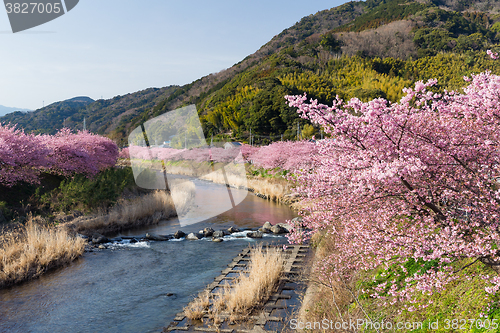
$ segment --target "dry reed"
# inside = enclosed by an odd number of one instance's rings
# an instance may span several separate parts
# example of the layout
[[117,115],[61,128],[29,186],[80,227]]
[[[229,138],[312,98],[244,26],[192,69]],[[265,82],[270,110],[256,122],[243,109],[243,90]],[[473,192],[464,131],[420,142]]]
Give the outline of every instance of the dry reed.
[[184,309],[186,316],[192,320],[200,320],[203,316],[205,312],[205,308],[206,309],[209,307],[210,303],[210,294],[208,290],[206,290],[201,294],[192,302],[186,307]]
[[260,246],[252,249],[248,271],[242,273],[236,280],[232,287],[225,285],[220,292],[214,295],[210,306],[206,304],[207,295],[205,293],[201,295],[188,305],[184,310],[187,317],[192,320],[201,319],[205,312],[216,327],[220,324],[224,315],[228,317],[230,321],[242,320],[248,316],[253,309],[264,301],[273,291],[281,275],[284,268],[284,255],[282,250],[278,248],[263,248]]
[[291,186],[286,180],[282,179],[277,180],[265,179],[257,179],[248,179],[248,187],[254,190],[255,192],[263,194],[270,200],[275,201],[281,201],[288,192],[289,194]]
[[285,179],[270,179],[268,178],[264,179],[252,178],[244,174],[242,174],[227,172],[225,178],[221,171],[218,172],[210,173],[199,178],[221,184],[225,184],[227,179],[227,184],[236,187],[242,187],[251,189],[255,192],[265,195],[270,200],[275,201],[279,201],[290,191],[290,185]]
[[282,249],[277,248],[263,248],[259,246],[254,249],[251,253],[248,275],[241,274],[236,284],[226,296],[226,309],[230,314],[239,319],[249,314],[252,308],[270,295],[273,290],[276,283],[280,277],[284,267],[284,261]]
[[72,261],[82,254],[84,250],[85,242],[83,239],[79,238],[70,237],[67,231],[61,228],[50,228],[37,224],[44,221],[40,219],[30,217],[26,225],[22,228],[20,233],[4,235],[3,240],[0,246],[0,288],[11,285],[37,277],[48,270],[62,266]]
[[[357,281],[357,277],[349,283],[343,283],[337,279],[333,279],[329,281],[320,278],[318,270],[315,268],[321,263],[323,259],[336,252],[335,247],[335,237],[328,232],[323,232],[314,234],[311,240],[316,248],[313,266],[309,278],[309,282],[306,293],[304,295],[297,319],[302,322],[315,322],[320,321],[326,318],[340,322],[345,321],[357,322],[358,319],[364,319],[363,313],[358,306],[353,307],[354,300],[351,293],[355,288]],[[315,329],[310,332],[329,332],[329,330]]]
[[76,232],[88,234],[94,232],[104,233],[117,232],[125,229],[143,225],[149,225],[156,224],[163,219],[183,214],[191,207],[194,199],[195,191],[195,186],[191,181],[172,186],[171,195],[164,191],[158,191],[130,200],[122,201],[107,212],[103,212],[95,216],[78,218],[67,225],[68,228],[72,229]]

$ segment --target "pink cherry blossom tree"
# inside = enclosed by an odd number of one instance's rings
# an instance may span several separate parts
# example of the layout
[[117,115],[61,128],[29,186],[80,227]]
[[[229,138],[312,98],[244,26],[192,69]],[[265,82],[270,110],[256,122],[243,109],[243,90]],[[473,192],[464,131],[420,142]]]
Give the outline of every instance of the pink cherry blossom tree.
[[[310,207],[304,218],[305,229],[296,224],[290,236],[290,241],[301,242],[323,229],[335,238],[335,248],[332,254],[323,261],[320,270],[325,281],[337,278],[349,279],[355,271],[372,269],[382,264],[402,266],[410,260],[435,263],[433,268],[407,277],[404,285],[383,286],[384,291],[396,299],[412,300],[416,292],[436,292],[457,277],[450,263],[467,258],[484,263],[498,270],[500,237],[499,230],[500,206],[500,77],[487,72],[467,78],[470,83],[461,93],[453,91],[432,92],[437,80],[416,83],[414,89],[404,89],[406,95],[396,104],[381,98],[365,103],[355,98],[346,103],[337,98],[331,107],[313,100],[307,101],[307,96],[285,96],[290,106],[297,107],[301,116],[321,126],[333,139],[319,142],[318,154],[313,157],[314,171],[297,172],[300,190],[310,202]],[[492,285],[485,290],[494,293],[500,286],[500,278],[488,278]]]
[[63,129],[54,136],[26,134],[13,126],[0,124],[0,184],[10,186],[19,182],[38,183],[40,172],[47,172],[70,176],[77,173],[91,176],[108,167],[114,166],[118,156],[118,148],[112,140],[104,137],[86,132],[71,133],[69,129]]
[[303,141],[277,141],[267,146],[263,146],[259,149],[251,154],[249,158],[257,167],[261,167],[267,169],[279,169],[294,172],[303,169],[310,169],[312,165],[311,160],[311,156],[316,155],[318,147],[315,142]]
[[51,162],[48,156],[50,149],[44,145],[40,136],[28,135],[13,126],[5,125],[0,124],[0,184],[11,186],[20,181],[24,181],[30,183],[34,183],[38,182],[38,175],[41,168],[50,168]]
[[108,138],[91,133],[87,131],[80,131],[76,133],[72,133],[69,129],[65,128],[60,131],[54,136],[46,135],[43,136],[43,142],[50,150],[49,157],[52,161],[52,165],[49,171],[68,176],[77,173],[91,176],[108,167],[114,166],[118,157],[118,148],[116,144]]

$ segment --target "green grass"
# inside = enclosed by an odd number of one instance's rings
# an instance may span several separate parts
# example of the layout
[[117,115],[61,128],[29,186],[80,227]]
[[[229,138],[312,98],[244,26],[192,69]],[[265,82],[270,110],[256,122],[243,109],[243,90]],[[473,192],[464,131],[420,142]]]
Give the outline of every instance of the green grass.
[[63,211],[65,212],[76,209],[87,211],[98,208],[107,208],[116,202],[125,188],[134,186],[134,180],[131,168],[126,168],[122,169],[116,168],[110,168],[101,172],[93,178],[86,178],[85,176],[79,175],[69,179],[63,180],[57,188],[40,196],[39,200],[43,207],[52,211]]
[[[415,295],[414,304],[397,302],[393,305],[382,305],[383,301],[367,296],[370,292],[361,297],[361,304],[365,309],[369,309],[372,318],[377,318],[376,321],[407,322],[422,322],[422,328],[406,330],[410,332],[500,332],[500,296],[488,294],[485,289],[488,285],[482,277],[486,275],[492,276],[496,274],[492,269],[478,262],[462,270],[459,269],[474,261],[470,259],[463,259],[451,265],[455,271],[460,270],[456,275],[457,279],[448,284],[442,292],[435,292],[431,294],[419,293]],[[415,273],[420,274],[436,267],[437,262],[433,261],[428,262],[409,260],[404,266],[407,273],[399,266],[395,265],[385,269],[379,268],[362,277],[357,284],[357,288],[372,289],[382,283],[386,283],[385,291],[387,291],[391,285],[395,284],[399,287],[405,286],[405,278]],[[497,321],[499,328],[487,330],[473,320],[484,320],[486,319]],[[413,311],[403,310],[406,306],[413,306],[417,309]],[[383,290],[379,295],[389,297]],[[433,329],[429,328],[431,324],[435,325]],[[366,330],[366,332],[375,332],[375,330]]]

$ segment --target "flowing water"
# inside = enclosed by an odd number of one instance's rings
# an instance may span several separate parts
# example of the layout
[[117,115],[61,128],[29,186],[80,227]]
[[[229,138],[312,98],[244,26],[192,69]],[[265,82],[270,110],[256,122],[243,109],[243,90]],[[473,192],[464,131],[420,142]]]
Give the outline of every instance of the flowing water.
[[[0,291],[0,332],[160,332],[187,303],[219,274],[242,249],[257,242],[285,243],[286,238],[269,236],[257,241],[247,238],[238,238],[233,235],[220,244],[205,239],[194,241],[140,242],[133,244],[119,244],[102,251],[87,253],[67,267],[50,272],[35,280]],[[216,230],[231,227],[257,227],[268,221],[273,224],[283,222],[296,216],[288,207],[263,200],[249,194],[243,202],[231,210],[202,222],[181,227],[177,221],[165,221],[159,225],[128,231],[122,235],[142,235],[146,233],[168,234],[180,229],[186,232],[196,232],[208,226]],[[206,204],[208,199],[213,198],[227,189],[223,186],[197,181],[196,202]]]

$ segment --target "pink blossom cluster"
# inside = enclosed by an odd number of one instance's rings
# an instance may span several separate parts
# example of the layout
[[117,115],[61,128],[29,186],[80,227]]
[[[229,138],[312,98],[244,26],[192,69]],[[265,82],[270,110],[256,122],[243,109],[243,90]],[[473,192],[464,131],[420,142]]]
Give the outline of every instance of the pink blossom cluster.
[[494,52],[490,51],[492,50],[487,50],[487,54],[489,55],[491,59],[497,60],[498,58],[498,53]]
[[49,148],[43,144],[43,137],[30,134],[26,134],[22,131],[12,126],[7,126],[0,124],[0,184],[10,186],[18,182],[23,181],[31,183],[37,182],[40,170],[51,167],[51,161],[47,157],[50,152]]
[[126,147],[121,149],[120,148],[118,158],[121,159],[130,159],[130,156],[129,147]]
[[251,156],[257,152],[258,150],[259,152],[260,147],[246,144],[242,144],[241,149],[242,155],[244,159],[244,160],[249,161],[251,160]]
[[63,129],[55,135],[40,135],[26,134],[13,126],[0,124],[0,184],[10,186],[22,181],[30,183],[38,183],[40,172],[48,172],[67,176],[78,173],[90,176],[94,175],[105,168],[115,165],[119,153],[116,144],[110,139],[84,131],[72,134],[69,129]]
[[311,157],[317,153],[318,146],[315,142],[303,141],[278,141],[267,146],[263,146],[259,149],[249,155],[247,159],[251,160],[254,165],[267,169],[280,169],[294,172],[298,170],[307,170],[311,168],[312,164]]
[[240,148],[227,149],[216,147],[210,147],[186,149],[181,149],[152,147],[152,148],[137,146],[131,146],[124,149],[120,152],[120,157],[125,158],[130,158],[148,160],[179,161],[194,161],[199,163],[204,162],[215,162],[228,163],[237,160],[240,153]]
[[[472,76],[470,83],[462,92],[446,91],[441,94],[431,91],[437,81],[417,82],[414,88],[404,89],[406,95],[396,104],[380,98],[364,103],[355,98],[345,102],[337,98],[331,107],[313,100],[307,101],[307,96],[285,96],[290,106],[297,107],[301,116],[321,126],[335,140],[324,140],[318,143],[318,153],[312,156],[313,173],[307,170],[297,172],[301,192],[311,203],[304,215],[304,223],[295,225],[289,239],[294,242],[303,241],[322,229],[335,237],[335,250],[322,263],[320,270],[325,281],[338,277],[349,279],[355,271],[372,269],[380,265],[403,265],[409,259],[438,262],[434,268],[407,277],[404,285],[389,290],[391,296],[411,301],[416,292],[435,293],[455,278],[450,263],[466,258],[476,258],[482,261],[498,259],[500,203],[500,77],[487,72]],[[492,280],[488,292],[496,292],[500,285],[500,279]]]

